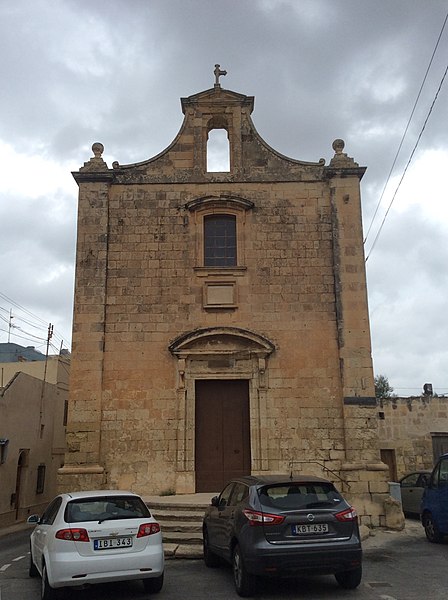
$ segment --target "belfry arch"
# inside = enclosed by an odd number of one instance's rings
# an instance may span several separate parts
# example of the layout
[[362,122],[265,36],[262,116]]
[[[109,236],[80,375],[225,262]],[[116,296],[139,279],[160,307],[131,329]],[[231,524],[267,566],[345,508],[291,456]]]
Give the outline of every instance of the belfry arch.
[[268,339],[250,330],[230,327],[211,327],[194,330],[180,335],[169,346],[169,350],[176,359],[178,420],[177,439],[177,471],[185,475],[184,485],[189,489],[194,488],[195,469],[195,432],[196,428],[195,411],[196,381],[222,381],[224,386],[226,381],[248,381],[251,472],[268,470],[268,442],[266,434],[268,375],[268,359],[275,349],[274,344]]

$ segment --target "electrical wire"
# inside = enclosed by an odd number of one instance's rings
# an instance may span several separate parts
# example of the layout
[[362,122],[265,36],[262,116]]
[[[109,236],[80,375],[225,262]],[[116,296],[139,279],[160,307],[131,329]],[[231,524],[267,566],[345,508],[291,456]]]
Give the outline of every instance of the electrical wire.
[[444,30],[448,19],[448,13],[447,13],[437,40],[431,57],[413,107],[405,129],[391,167],[381,194],[363,242],[365,244],[367,240],[384,196],[386,190],[403,144],[415,111],[432,64],[441,39]]
[[22,311],[35,319],[45,325],[47,325],[46,321],[45,321],[36,315],[7,296],[1,292],[0,293],[0,298],[2,298],[8,302],[8,303],[12,304],[18,308]]
[[384,225],[384,224],[404,178],[418,146],[430,116],[446,77],[448,70],[448,64],[443,75],[437,91],[429,110],[423,125],[405,168],[399,181],[377,233],[369,252],[365,260],[367,262],[375,246]]
[[[18,334],[14,333],[15,334],[10,334],[21,339],[28,340],[29,340],[29,337],[22,336]],[[8,330],[0,328],[0,332],[1,331],[8,333]],[[35,338],[45,342],[47,340],[44,338]]]
[[[14,306],[19,313],[12,314],[12,309],[7,309],[0,306],[1,310],[9,316],[7,317],[0,313],[0,320],[8,324],[8,330],[5,331],[10,335],[18,337],[21,339],[29,339],[30,341],[39,340],[46,341],[48,336],[48,323],[0,291],[0,298],[6,301],[10,304]],[[68,336],[63,336],[53,329],[52,337],[63,347],[65,338],[66,340]],[[35,334],[27,331],[28,326],[37,330],[36,334],[41,332],[41,336]],[[33,319],[33,321],[23,316],[21,312]],[[26,328],[18,325],[22,323],[26,324]],[[20,335],[15,332],[20,332],[25,335]],[[60,350],[58,347],[58,354]],[[15,321],[13,324],[12,319]]]
[[368,238],[370,232],[383,198],[384,194],[389,182],[401,149],[415,111],[429,72],[446,24],[448,19],[448,12],[447,14],[438,38],[425,74],[416,99],[409,118],[398,148],[390,170],[372,218],[370,224],[363,242],[365,244]]

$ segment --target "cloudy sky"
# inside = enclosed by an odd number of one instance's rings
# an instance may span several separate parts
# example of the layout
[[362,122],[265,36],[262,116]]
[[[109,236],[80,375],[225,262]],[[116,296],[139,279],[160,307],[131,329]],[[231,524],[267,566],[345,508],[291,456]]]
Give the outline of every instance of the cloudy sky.
[[254,123],[262,137],[279,152],[300,160],[332,159],[332,140],[343,137],[347,153],[368,169],[362,183],[364,225],[374,364],[376,374],[386,375],[398,395],[419,394],[424,382],[431,382],[437,394],[448,393],[448,180],[448,83],[443,80],[448,61],[448,24],[443,30],[448,8],[446,0],[94,0],[5,0],[0,3],[0,228],[0,342],[10,341],[44,350],[48,323],[55,325],[51,348],[70,347],[76,225],[77,187],[70,173],[90,158],[93,141],[103,142],[109,167],[115,159],[123,164],[145,160],[163,150],[177,134],[183,119],[179,98],[213,87],[214,63],[229,71],[221,86],[255,97]]

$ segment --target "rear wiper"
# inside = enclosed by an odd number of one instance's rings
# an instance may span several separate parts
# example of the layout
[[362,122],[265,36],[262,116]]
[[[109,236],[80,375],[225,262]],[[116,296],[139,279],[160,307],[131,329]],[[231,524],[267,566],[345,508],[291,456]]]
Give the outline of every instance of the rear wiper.
[[105,521],[112,520],[132,519],[139,518],[139,517],[131,515],[112,515],[100,519],[98,522],[98,524],[100,524]]
[[306,508],[313,508],[323,506],[334,506],[334,502],[332,502],[327,500],[323,500],[321,501],[317,501],[309,503],[306,504]]

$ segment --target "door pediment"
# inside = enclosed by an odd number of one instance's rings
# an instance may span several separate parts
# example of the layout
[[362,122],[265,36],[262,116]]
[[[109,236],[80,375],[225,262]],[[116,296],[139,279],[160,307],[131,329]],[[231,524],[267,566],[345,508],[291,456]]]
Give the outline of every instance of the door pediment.
[[180,358],[186,358],[187,356],[246,355],[250,355],[260,358],[266,358],[274,351],[275,347],[271,341],[261,335],[245,329],[226,327],[211,327],[198,329],[181,335],[172,342],[169,347],[170,352]]

